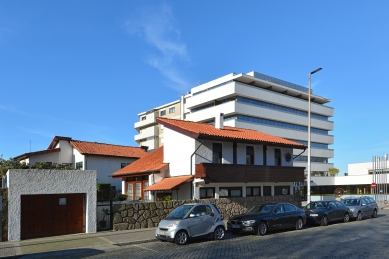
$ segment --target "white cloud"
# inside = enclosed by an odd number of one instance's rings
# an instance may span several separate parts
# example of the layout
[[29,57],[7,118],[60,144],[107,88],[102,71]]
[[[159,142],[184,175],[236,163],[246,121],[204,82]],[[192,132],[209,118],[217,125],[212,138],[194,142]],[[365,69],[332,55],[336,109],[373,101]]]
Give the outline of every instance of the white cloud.
[[27,114],[25,115],[29,114],[23,111],[18,110],[14,107],[9,106],[5,106],[0,104],[0,109],[5,110],[16,113]]
[[180,30],[177,28],[171,7],[167,5],[163,5],[159,8],[146,8],[139,12],[139,17],[130,20],[124,25],[129,33],[138,35],[150,45],[158,50],[158,55],[150,54],[146,61],[149,65],[159,70],[161,74],[167,78],[171,82],[169,86],[174,89],[182,92],[186,90],[190,85],[177,67],[179,62],[190,63],[190,58],[186,46],[180,39]]

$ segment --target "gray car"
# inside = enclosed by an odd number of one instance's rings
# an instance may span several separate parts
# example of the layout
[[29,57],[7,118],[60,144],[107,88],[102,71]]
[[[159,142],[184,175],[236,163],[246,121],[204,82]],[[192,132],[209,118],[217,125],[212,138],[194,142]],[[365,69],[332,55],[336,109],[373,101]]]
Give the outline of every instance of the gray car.
[[225,233],[225,225],[223,221],[223,217],[216,205],[208,203],[204,203],[200,204],[185,204],[178,207],[163,220],[159,224],[156,230],[156,238],[165,241],[174,242],[179,245],[185,245],[190,238],[207,237],[211,237],[217,240],[223,240]]
[[353,197],[347,198],[341,201],[348,207],[352,213],[350,217],[357,220],[361,220],[368,217],[376,218],[378,213],[379,209],[376,202],[375,201],[372,197],[364,196],[363,197],[359,197],[355,198]]

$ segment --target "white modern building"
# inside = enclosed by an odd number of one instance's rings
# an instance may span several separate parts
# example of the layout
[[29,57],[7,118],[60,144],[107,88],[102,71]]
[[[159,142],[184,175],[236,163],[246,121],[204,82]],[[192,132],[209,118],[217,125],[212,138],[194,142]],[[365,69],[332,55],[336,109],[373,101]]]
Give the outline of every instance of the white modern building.
[[[174,104],[176,107],[180,107],[180,112],[176,114],[174,118],[179,118],[190,121],[213,123],[215,115],[223,113],[225,120],[224,125],[228,126],[252,129],[274,135],[307,145],[308,135],[308,88],[255,72],[244,74],[232,73],[192,88],[188,94],[182,96],[181,100],[157,108],[152,110],[166,109]],[[330,120],[334,113],[334,109],[326,105],[331,101],[321,96],[315,95],[311,93],[311,169],[312,175],[327,175],[328,169],[334,166],[328,160],[334,157],[334,150],[329,147],[334,143],[334,136],[330,134],[334,127],[334,122]],[[141,133],[135,136],[135,140],[141,145],[149,146],[152,150],[164,144],[162,131],[150,130],[150,127],[157,127],[156,118],[162,115],[160,113],[152,112],[139,114],[140,121],[135,123],[135,128]],[[296,149],[292,152],[295,158],[292,165],[307,168],[307,151],[301,154],[301,150]],[[148,139],[159,139],[159,145],[153,145],[146,141]]]
[[[352,196],[365,195],[374,197],[378,202],[380,197],[375,197],[380,195],[386,197],[388,189],[388,179],[387,175],[389,170],[389,163],[387,160],[378,167],[371,162],[348,164],[348,172],[343,175],[331,176],[315,176],[311,177],[311,184],[312,200],[317,200],[322,199],[329,195],[334,195],[334,191],[338,188],[344,189],[344,196]],[[376,184],[376,188],[372,188],[372,183]],[[388,199],[384,198],[382,201]]]

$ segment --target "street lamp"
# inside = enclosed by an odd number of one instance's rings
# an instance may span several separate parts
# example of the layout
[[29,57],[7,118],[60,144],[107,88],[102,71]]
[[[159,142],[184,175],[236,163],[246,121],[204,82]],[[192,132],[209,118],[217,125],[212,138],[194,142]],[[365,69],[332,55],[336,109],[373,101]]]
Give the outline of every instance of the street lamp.
[[318,68],[308,74],[308,167],[307,172],[308,170],[307,181],[307,203],[310,203],[311,199],[311,151],[311,75],[321,70],[322,70],[322,68]]

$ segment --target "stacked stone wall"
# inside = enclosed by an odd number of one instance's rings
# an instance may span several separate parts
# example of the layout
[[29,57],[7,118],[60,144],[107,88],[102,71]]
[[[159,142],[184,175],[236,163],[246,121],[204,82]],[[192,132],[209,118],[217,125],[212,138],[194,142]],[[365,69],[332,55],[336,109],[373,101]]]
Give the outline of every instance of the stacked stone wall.
[[159,222],[166,217],[169,213],[182,204],[195,203],[212,203],[216,205],[223,215],[225,220],[227,220],[233,216],[244,213],[248,209],[255,205],[273,202],[287,202],[295,205],[301,208],[301,200],[299,196],[289,195],[284,195],[280,196],[267,196],[251,197],[229,198],[212,199],[192,200],[170,201],[146,202],[130,202],[113,206],[114,215],[113,226],[113,230],[124,230],[157,227]]

